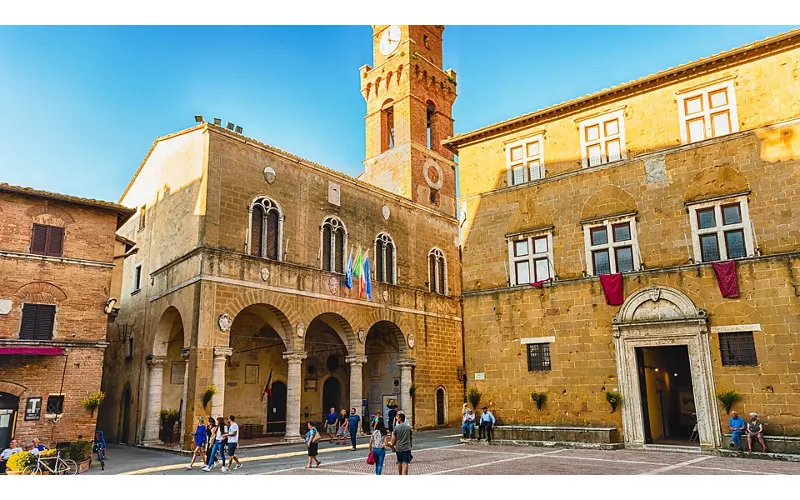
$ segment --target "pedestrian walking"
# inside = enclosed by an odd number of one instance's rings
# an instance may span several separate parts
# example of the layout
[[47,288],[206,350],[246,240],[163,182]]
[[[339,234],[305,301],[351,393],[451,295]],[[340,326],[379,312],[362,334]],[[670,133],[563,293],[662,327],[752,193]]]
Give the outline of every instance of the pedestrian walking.
[[376,414],[372,420],[370,428],[370,432],[374,430],[379,420],[383,420],[382,414],[382,410],[377,410]]
[[759,416],[755,413],[750,413],[750,419],[747,423],[747,437],[748,451],[752,453],[752,442],[755,437],[758,440],[764,453],[768,452],[763,436],[763,424],[757,417]]
[[402,412],[397,415],[398,422],[394,429],[392,436],[391,447],[396,454],[397,458],[398,470],[398,475],[408,475],[409,464],[413,457],[411,453],[412,447],[412,431],[410,426],[406,421],[406,417]]
[[341,445],[345,443],[349,430],[347,411],[344,409],[342,409],[337,420],[337,434],[336,432],[337,444]]
[[236,466],[232,468],[235,470],[243,466],[236,455],[237,447],[238,449],[239,427],[235,420],[235,416],[230,414],[228,424],[228,431],[225,435],[227,438],[227,449],[229,457],[229,463],[236,462]]
[[216,422],[213,417],[209,416],[206,422],[206,444],[205,457],[203,461],[204,465],[207,462],[209,457],[211,456],[211,452],[214,444],[214,438],[215,434]]
[[332,443],[336,435],[337,431],[337,424],[338,416],[336,412],[334,407],[331,407],[326,419],[327,428],[327,432],[329,437],[329,442]]
[[358,431],[360,420],[360,416],[356,412],[356,408],[351,408],[351,413],[348,418],[348,426],[353,450],[356,450],[356,436]]
[[376,475],[381,475],[385,456],[386,437],[388,433],[383,420],[381,417],[375,425],[375,429],[372,431],[369,446],[375,462]]
[[388,432],[392,432],[395,424],[396,416],[398,412],[396,403],[390,406],[390,410],[387,414],[387,420],[386,420]]
[[206,464],[206,445],[208,437],[207,433],[207,429],[202,416],[198,418],[198,424],[194,434],[194,439],[195,447],[192,456],[191,464],[187,466],[187,470],[192,470],[199,452],[201,459],[201,463]]
[[317,457],[318,453],[318,442],[320,438],[320,434],[315,427],[314,422],[310,421],[307,424],[308,428],[308,432],[306,433],[305,438],[308,450],[308,464],[305,468],[312,468],[312,462],[316,462],[318,468],[321,462]]
[[209,472],[212,468],[212,463],[215,462],[216,453],[219,452],[221,456],[222,464],[222,471],[227,473],[228,469],[226,466],[225,453],[225,423],[223,417],[218,417],[214,431],[215,437],[215,441],[206,466],[201,469],[205,472]]

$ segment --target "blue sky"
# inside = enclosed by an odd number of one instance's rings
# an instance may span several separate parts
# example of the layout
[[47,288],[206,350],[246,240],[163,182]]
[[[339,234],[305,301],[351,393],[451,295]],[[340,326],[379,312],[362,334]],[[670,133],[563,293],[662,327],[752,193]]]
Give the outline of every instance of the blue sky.
[[[141,27],[0,27],[0,181],[75,195],[116,201],[156,137],[192,126],[195,113],[241,125],[246,135],[353,176],[362,171],[365,103],[359,91],[359,67],[373,63],[370,26],[341,26],[187,27],[145,26]],[[623,26],[448,26],[445,31],[445,67],[457,70],[459,96],[454,107],[455,131],[463,132],[786,31],[792,26],[719,26],[715,27]]]

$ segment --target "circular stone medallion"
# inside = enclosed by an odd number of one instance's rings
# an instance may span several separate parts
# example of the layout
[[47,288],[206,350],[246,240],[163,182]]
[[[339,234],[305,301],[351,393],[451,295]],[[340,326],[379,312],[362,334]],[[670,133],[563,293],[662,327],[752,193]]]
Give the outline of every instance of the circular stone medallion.
[[390,210],[388,206],[384,205],[382,208],[382,214],[384,219],[387,220],[389,219],[390,214]]
[[413,333],[409,333],[407,337],[407,341],[409,348],[413,348],[415,343],[414,335]]
[[232,323],[232,320],[230,316],[226,314],[223,314],[219,316],[218,322],[220,330],[224,332],[228,331]]
[[270,275],[270,273],[269,268],[264,267],[263,269],[262,267],[260,274],[261,278],[263,281],[267,281],[269,279]]
[[423,165],[423,171],[425,179],[430,188],[438,190],[442,188],[444,182],[442,169],[435,160],[428,158]]
[[302,323],[298,323],[296,327],[296,329],[298,337],[302,338],[304,336],[305,330],[305,325]]
[[339,281],[338,277],[334,276],[331,276],[328,283],[330,291],[334,294],[338,293],[339,287]]
[[272,184],[275,180],[276,178],[276,174],[275,170],[271,167],[268,166],[264,168],[263,174],[265,179],[268,183],[268,184]]

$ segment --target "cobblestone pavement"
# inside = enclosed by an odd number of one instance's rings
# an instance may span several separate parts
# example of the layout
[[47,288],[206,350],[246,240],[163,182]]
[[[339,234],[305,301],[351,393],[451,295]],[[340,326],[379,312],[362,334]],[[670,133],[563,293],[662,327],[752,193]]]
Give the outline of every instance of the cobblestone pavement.
[[[627,450],[606,451],[579,449],[525,448],[505,446],[490,447],[462,445],[415,450],[410,467],[410,474],[499,475],[560,475],[581,474],[594,475],[609,474],[622,475],[661,474],[701,475],[718,474],[734,475],[743,474],[800,474],[800,464],[796,463],[749,459],[727,458],[691,453],[679,453]],[[302,466],[273,472],[269,474],[314,475],[346,474],[361,475],[374,475],[374,467],[367,465],[364,457],[322,464],[319,468],[307,469]],[[396,458],[388,452],[382,474],[397,475]]]

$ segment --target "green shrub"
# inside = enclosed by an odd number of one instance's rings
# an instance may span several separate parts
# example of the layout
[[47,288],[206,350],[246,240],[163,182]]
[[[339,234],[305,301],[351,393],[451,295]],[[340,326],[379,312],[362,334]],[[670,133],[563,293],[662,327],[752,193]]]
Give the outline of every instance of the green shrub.
[[607,402],[611,405],[612,409],[613,414],[620,403],[621,404],[623,400],[623,396],[619,392],[613,391],[606,391],[605,396]]
[[474,410],[477,410],[478,406],[480,402],[481,394],[476,387],[470,387],[467,392],[467,398],[469,402],[472,406]]
[[734,389],[730,389],[728,390],[724,390],[717,393],[716,397],[723,405],[727,414],[730,414],[731,409],[734,404],[741,399],[739,393]]
[[542,393],[532,392],[531,394],[531,398],[535,403],[537,407],[537,410],[541,410],[541,409],[543,405],[546,401],[547,397],[546,393]]
[[77,462],[82,462],[91,458],[92,444],[91,442],[83,440],[77,440],[77,441],[70,443],[66,449],[66,458],[69,458]]
[[11,471],[22,471],[28,466],[36,462],[36,458],[35,455],[29,452],[24,451],[22,452],[18,452],[14,454],[9,457],[6,464],[6,468]]
[[203,395],[202,400],[203,408],[206,409],[211,400],[216,393],[216,388],[214,384],[209,384],[209,385]]
[[170,427],[176,422],[178,421],[179,417],[179,410],[175,409],[167,409],[165,410],[161,410],[160,414],[161,422],[166,425]]

